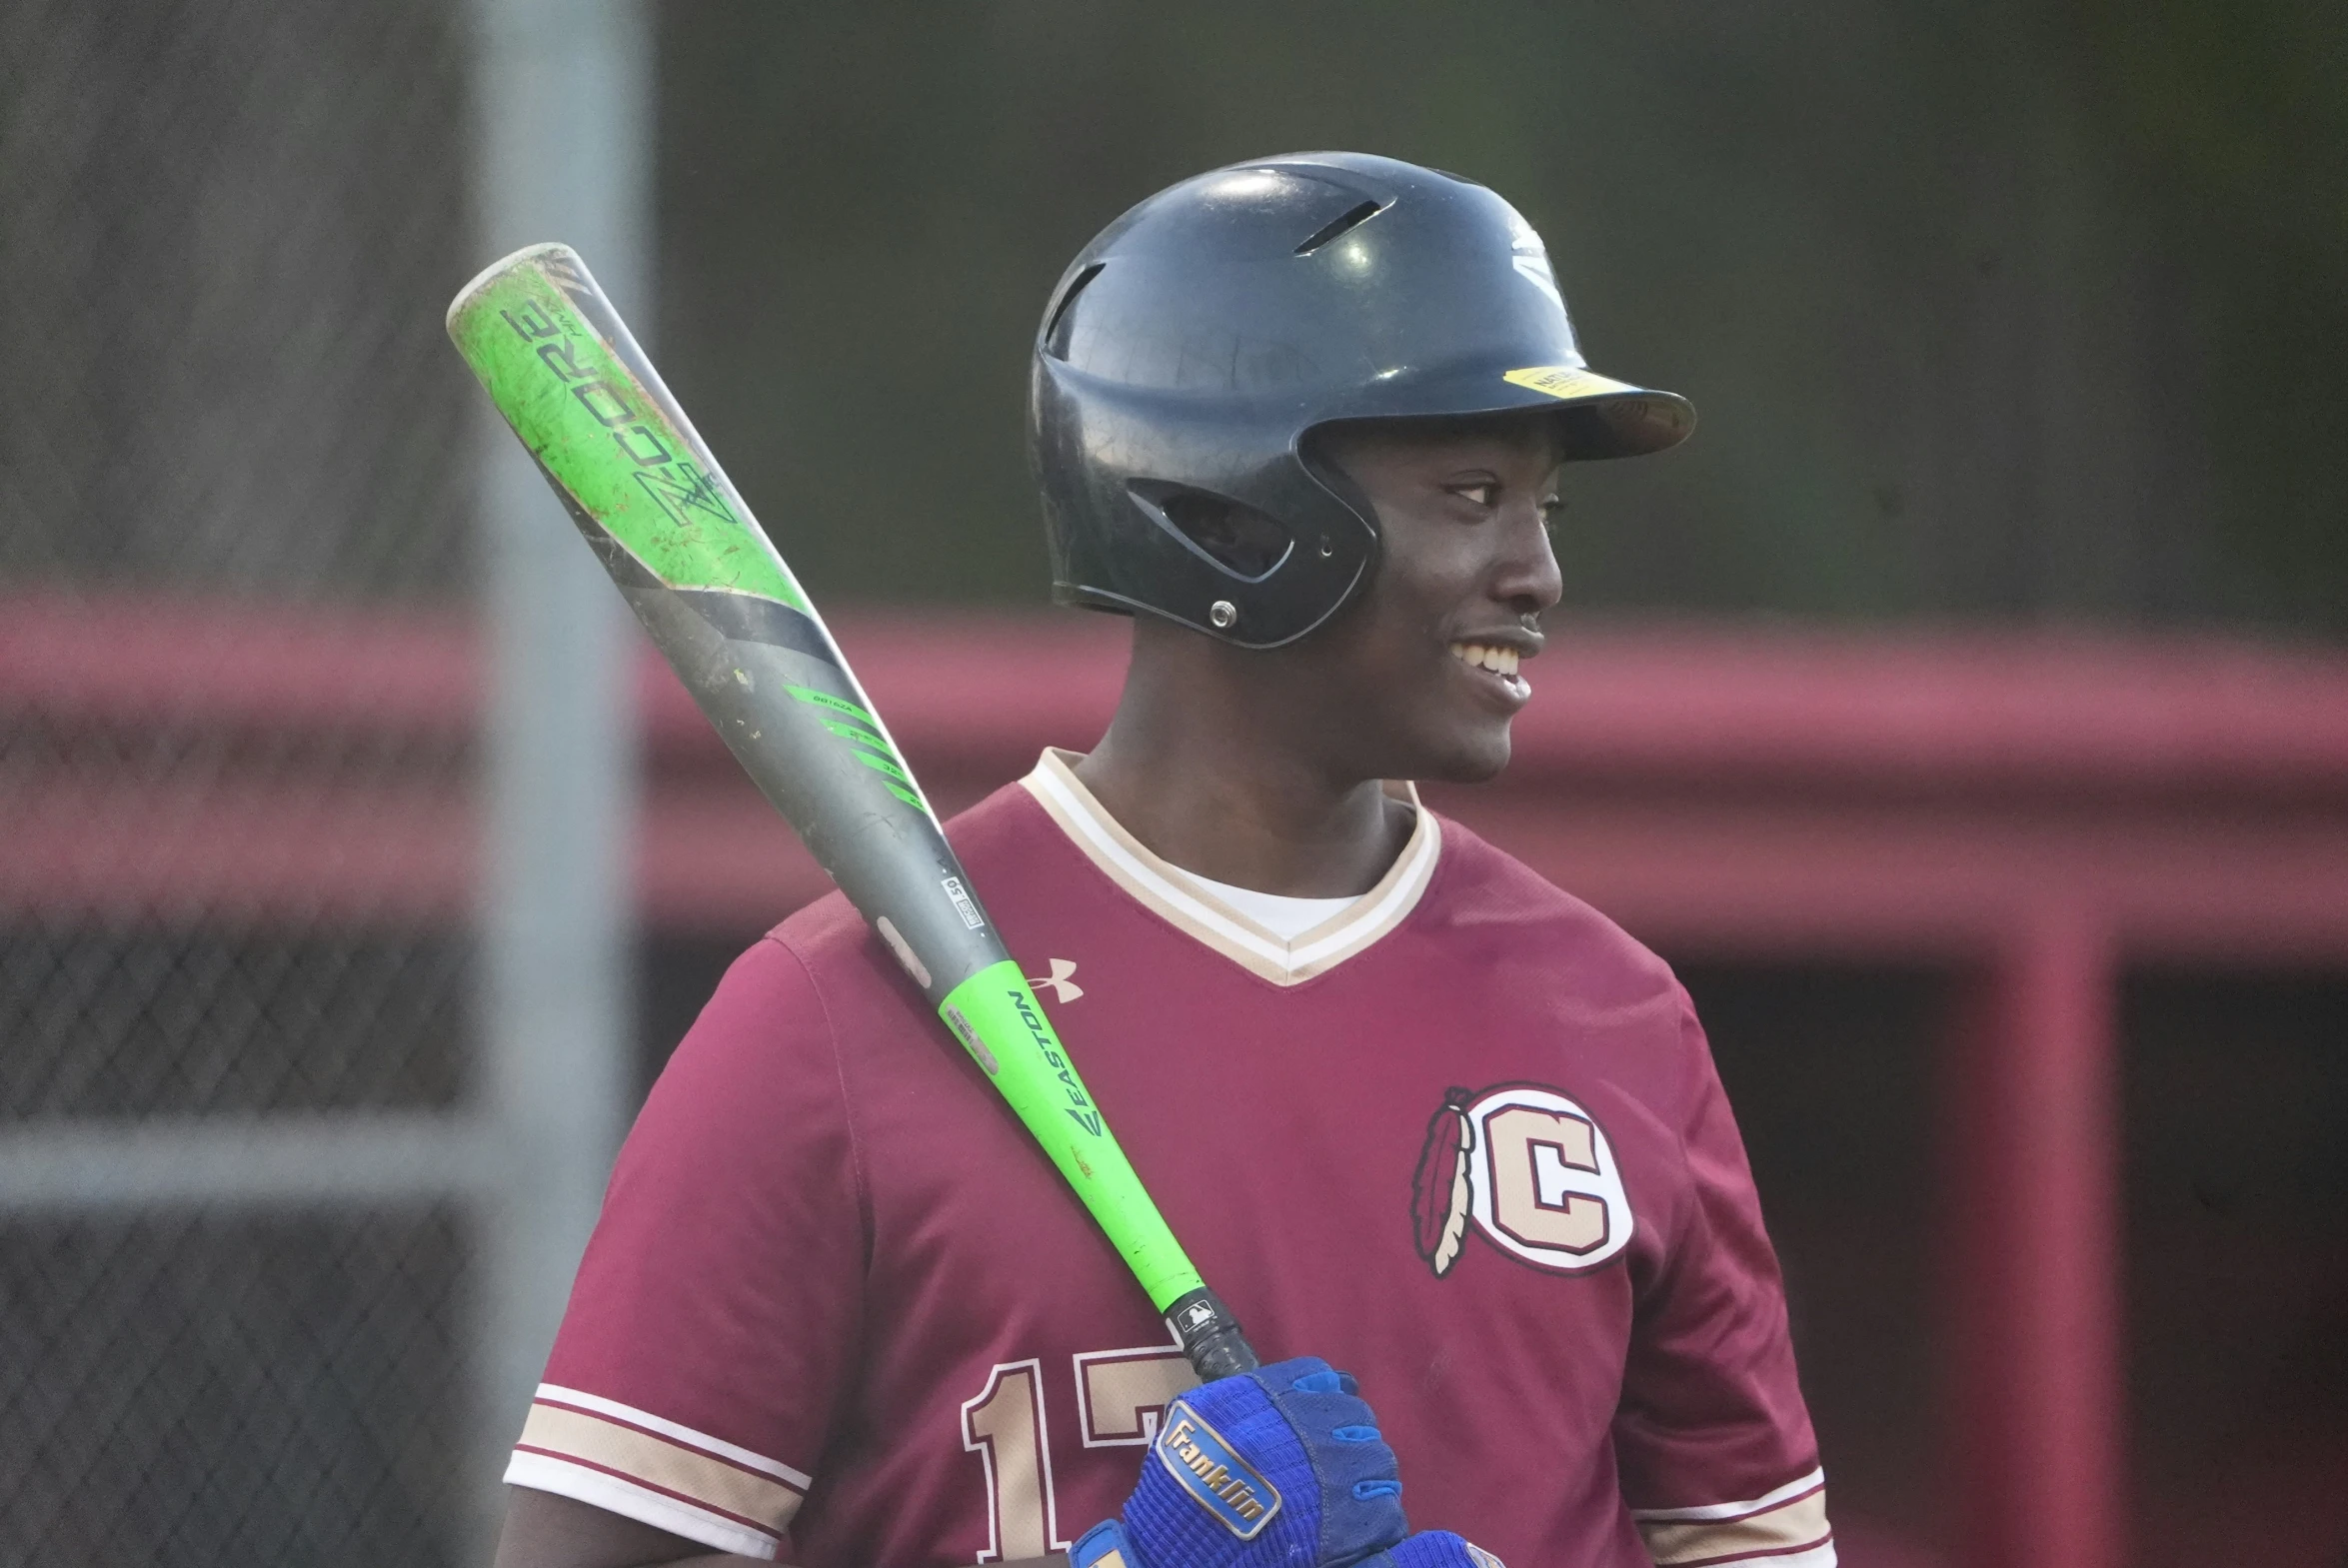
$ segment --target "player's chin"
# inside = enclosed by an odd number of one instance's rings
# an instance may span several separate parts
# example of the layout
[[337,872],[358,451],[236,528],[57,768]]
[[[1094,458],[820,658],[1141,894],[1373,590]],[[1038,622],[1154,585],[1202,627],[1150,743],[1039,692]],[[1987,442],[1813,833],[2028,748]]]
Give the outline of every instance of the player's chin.
[[1511,758],[1510,721],[1500,718],[1446,726],[1440,735],[1424,737],[1420,766],[1408,776],[1424,783],[1482,784],[1499,776]]

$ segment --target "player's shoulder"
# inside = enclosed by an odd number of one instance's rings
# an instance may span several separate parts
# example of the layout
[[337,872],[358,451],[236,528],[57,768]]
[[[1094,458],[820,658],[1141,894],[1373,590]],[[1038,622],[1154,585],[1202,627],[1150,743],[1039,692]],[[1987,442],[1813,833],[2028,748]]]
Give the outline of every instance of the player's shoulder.
[[[708,1092],[723,1094],[786,1071],[785,1063],[858,1064],[865,1069],[949,1059],[931,1047],[933,1020],[923,995],[844,893],[834,890],[791,913],[736,957],[671,1062],[669,1076],[704,1084]],[[991,887],[1001,884],[1004,870],[1016,868],[1036,822],[1022,819],[1025,792],[1014,787],[998,791],[948,824],[948,834],[976,880]]]
[[[944,823],[947,836],[976,885],[995,896],[1034,872],[1039,850],[1057,837],[1056,830],[1025,788],[1015,783],[1001,787]],[[868,983],[897,974],[880,941],[844,894],[835,890],[787,916],[769,932],[762,945],[780,949],[762,962],[794,961],[803,966],[819,986]]]
[[1625,1005],[1648,1001],[1681,1006],[1685,996],[1668,964],[1604,913],[1449,816],[1437,815],[1442,855],[1413,923],[1433,938],[1467,947],[1494,962],[1533,962],[1558,985],[1590,1001]]

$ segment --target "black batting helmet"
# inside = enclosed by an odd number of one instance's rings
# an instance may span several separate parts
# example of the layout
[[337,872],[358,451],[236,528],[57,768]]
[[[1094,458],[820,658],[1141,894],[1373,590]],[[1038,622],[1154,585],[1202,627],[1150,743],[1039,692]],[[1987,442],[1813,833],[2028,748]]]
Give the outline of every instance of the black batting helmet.
[[1685,399],[1607,379],[1585,368],[1540,237],[1496,192],[1457,177],[1374,155],[1326,151],[1248,161],[1189,179],[1140,203],[1078,255],[1054,291],[1034,348],[1030,429],[1061,602],[1157,614],[1243,647],[1272,648],[1304,636],[1332,615],[1364,579],[1378,547],[1374,512],[1340,473],[1312,461],[1305,437],[1331,421],[1555,409],[1569,458],[1643,455],[1678,443],[1693,426]]

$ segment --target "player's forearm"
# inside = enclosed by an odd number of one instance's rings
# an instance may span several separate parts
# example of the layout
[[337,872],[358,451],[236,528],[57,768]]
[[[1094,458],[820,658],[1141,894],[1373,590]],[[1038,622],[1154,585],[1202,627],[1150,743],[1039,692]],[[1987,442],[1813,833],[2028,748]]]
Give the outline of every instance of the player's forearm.
[[768,1568],[763,1559],[736,1554],[707,1552],[701,1545],[648,1524],[565,1496],[516,1485],[508,1489],[508,1507],[493,1568],[739,1568],[739,1564]]
[[[772,1568],[764,1559],[737,1554],[698,1551],[692,1543],[657,1528],[567,1497],[517,1486],[509,1491],[508,1512],[495,1560],[495,1568]],[[1000,1568],[1069,1568],[1064,1553],[1007,1564]]]

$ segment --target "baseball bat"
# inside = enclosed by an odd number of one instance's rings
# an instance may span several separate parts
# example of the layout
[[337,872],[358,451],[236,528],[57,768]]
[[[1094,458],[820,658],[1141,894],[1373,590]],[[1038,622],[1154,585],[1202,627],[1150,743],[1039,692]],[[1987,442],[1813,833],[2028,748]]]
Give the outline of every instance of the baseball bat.
[[1258,1364],[1235,1320],[1190,1263],[1136,1174],[1019,966],[1003,943],[910,769],[811,602],[580,259],[565,245],[529,246],[492,265],[458,293],[446,316],[450,335],[661,652],[746,771],[865,917],[1076,1192],[1176,1336],[1202,1379],[1231,1375]]

